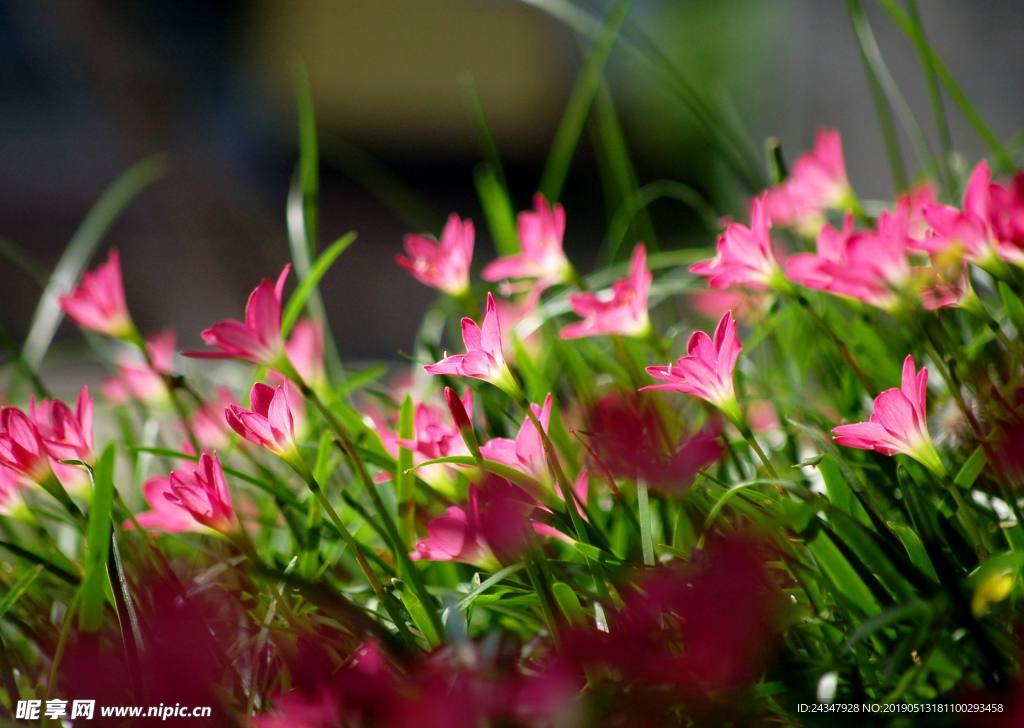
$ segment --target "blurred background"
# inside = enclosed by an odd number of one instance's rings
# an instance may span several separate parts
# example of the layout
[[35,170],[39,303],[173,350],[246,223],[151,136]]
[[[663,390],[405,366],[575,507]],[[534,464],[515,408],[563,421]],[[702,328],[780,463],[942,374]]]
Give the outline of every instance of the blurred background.
[[[105,1],[3,0],[0,4],[0,234],[50,269],[102,190],[132,163],[157,152],[168,155],[169,173],[134,200],[103,242],[121,249],[129,306],[143,330],[173,326],[184,349],[199,344],[199,330],[220,318],[240,316],[246,295],[261,277],[275,274],[288,257],[284,202],[298,152],[292,71],[298,58],[309,72],[321,134],[321,243],[355,229],[360,237],[321,285],[341,352],[351,358],[391,357],[410,349],[418,318],[434,295],[392,263],[406,231],[438,232],[447,212],[457,211],[478,221],[477,263],[494,257],[474,192],[473,171],[482,154],[466,101],[468,86],[475,88],[501,154],[514,204],[528,207],[588,41],[539,8],[513,0],[306,0],[259,2],[192,0]],[[863,196],[884,197],[893,191],[881,138],[845,3],[835,0],[635,0],[627,21],[648,33],[684,76],[714,98],[726,98],[758,151],[767,136],[778,136],[789,159],[810,145],[819,126],[842,130],[851,180]],[[640,183],[672,178],[694,186],[722,213],[739,212],[745,195],[699,134],[687,109],[641,66],[616,47],[607,70],[611,92]],[[930,39],[994,130],[1005,139],[1020,130],[1024,100],[1018,85],[1024,74],[1024,13],[1018,0],[927,0],[920,9]],[[583,139],[562,195],[568,211],[568,249],[585,271],[608,222],[593,148]],[[864,5],[887,63],[923,126],[932,130],[926,90],[912,46],[880,8],[868,0]],[[0,322],[14,337],[23,337],[40,291],[30,276],[5,260],[0,263]],[[710,244],[697,215],[677,202],[660,201],[651,208],[662,244]],[[979,141],[947,102],[955,145],[969,162],[984,154]],[[602,14],[605,2],[581,2],[590,11]],[[65,322],[59,334],[70,339],[74,329]]]

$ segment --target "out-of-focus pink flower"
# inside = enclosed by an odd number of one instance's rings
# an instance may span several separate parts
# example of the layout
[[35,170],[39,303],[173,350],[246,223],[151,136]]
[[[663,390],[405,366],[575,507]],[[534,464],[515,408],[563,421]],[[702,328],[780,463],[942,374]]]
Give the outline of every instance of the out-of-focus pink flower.
[[476,565],[482,568],[496,568],[496,559],[484,540],[480,527],[479,510],[479,494],[476,486],[470,486],[466,508],[451,506],[447,508],[444,515],[431,519],[427,526],[428,537],[415,543],[414,549],[410,554],[410,559],[429,561],[454,561]]
[[258,716],[254,719],[254,728],[333,728],[343,724],[341,709],[335,697],[325,689],[312,696],[302,694],[288,694],[274,699],[274,707],[272,711]]
[[471,219],[462,220],[454,213],[449,216],[438,241],[416,234],[406,235],[404,239],[405,255],[396,255],[396,261],[422,283],[453,296],[462,296],[470,289],[469,271],[472,260],[474,244],[474,227]]
[[287,355],[291,363],[302,379],[314,389],[318,389],[326,383],[326,377],[323,360],[324,350],[324,335],[321,326],[311,319],[302,319],[295,324],[291,334],[285,345]]
[[[446,415],[442,408],[419,402],[415,407],[414,416],[414,438],[410,440],[397,439],[397,443],[411,450],[425,460],[455,455],[467,455],[468,451],[462,438],[458,423],[453,423]],[[467,416],[473,409],[473,398],[472,391],[467,389],[461,398],[455,397],[462,407]]]
[[989,189],[991,199],[989,212],[991,225],[998,239],[1019,248],[1024,249],[1024,172],[1017,171],[1009,188],[996,184],[992,184]]
[[677,491],[689,486],[698,472],[719,459],[723,453],[719,429],[712,423],[693,436],[684,436],[672,449],[661,444],[669,438],[656,410],[639,395],[610,394],[601,398],[589,412],[587,418],[587,434],[591,453],[597,464],[615,477],[621,477],[636,481],[641,480],[652,487],[668,491]]
[[223,471],[217,455],[204,450],[195,467],[188,466],[171,472],[169,476],[169,490],[165,492],[164,497],[170,503],[187,513],[199,524],[224,533],[235,531],[238,526]]
[[0,515],[16,518],[25,516],[28,512],[21,493],[23,486],[16,471],[0,463]]
[[230,442],[230,430],[224,416],[224,412],[227,407],[235,403],[234,394],[226,387],[222,386],[217,388],[214,399],[206,401],[194,411],[190,420],[190,428],[202,448],[212,450],[218,450],[227,447]]
[[771,302],[771,297],[764,291],[736,289],[708,289],[687,295],[691,308],[707,318],[716,321],[726,312],[731,310],[738,319],[745,319],[749,317],[759,317],[767,310]]
[[52,470],[66,490],[77,494],[84,491],[89,485],[88,476],[80,467],[62,464],[59,460],[74,459],[92,464],[94,460],[93,443],[93,402],[87,387],[83,385],[78,394],[74,411],[64,402],[57,400],[30,400],[28,413],[49,456]]
[[413,560],[442,561],[459,561],[492,570],[498,567],[498,559],[513,561],[526,549],[531,532],[564,539],[568,538],[542,521],[540,516],[551,513],[532,496],[522,489],[499,477],[488,476],[480,486],[470,485],[466,508],[454,506],[448,508],[443,516],[436,517],[428,523],[428,537],[416,543],[414,552],[410,555]]
[[[185,510],[171,501],[168,496],[173,494],[169,477],[154,477],[146,480],[143,486],[143,495],[151,510],[137,514],[135,518],[141,528],[173,533],[202,530],[200,524]],[[127,519],[122,526],[127,530],[135,527],[131,519]]]
[[496,299],[496,309],[498,317],[502,324],[502,347],[508,361],[514,362],[514,348],[513,337],[518,338],[529,354],[535,354],[540,344],[538,332],[540,322],[535,316],[542,289],[535,286],[529,293],[517,300],[502,298]]
[[465,354],[451,355],[439,362],[425,367],[426,371],[431,374],[464,376],[489,382],[509,393],[514,392],[515,384],[504,357],[501,340],[501,330],[493,295],[488,293],[485,314],[482,327],[468,317],[464,317],[461,322],[463,339],[466,350]]
[[923,367],[917,373],[913,357],[909,355],[904,359],[901,387],[885,390],[875,398],[872,414],[867,422],[836,426],[832,431],[837,444],[860,449],[873,450],[890,456],[899,453],[908,455],[938,474],[943,474],[945,470],[928,431],[926,408],[927,384],[927,368]]
[[840,134],[834,130],[820,130],[817,135],[813,149],[797,158],[789,177],[780,184],[768,190],[764,198],[768,216],[774,223],[793,227],[810,236],[815,236],[825,220],[824,211],[831,209],[843,209],[851,206],[853,199],[846,171]]
[[663,383],[644,387],[643,390],[655,390],[676,391],[703,399],[717,407],[733,421],[738,422],[741,415],[736,400],[733,379],[735,366],[742,348],[737,335],[735,321],[730,310],[723,316],[716,327],[713,338],[703,331],[695,331],[688,340],[687,354],[669,366],[648,366],[646,372]]
[[250,394],[250,410],[234,404],[226,406],[224,413],[225,419],[231,428],[246,440],[268,450],[291,464],[301,460],[299,455],[292,409],[295,398],[294,389],[290,395],[288,385],[284,384],[274,387],[258,382],[253,385]]
[[[932,229],[932,234],[915,243],[915,247],[933,254],[959,250],[968,261],[986,269],[998,272],[1005,262],[1024,267],[1024,242],[1012,232],[1024,206],[1014,209],[1013,195],[999,185],[992,183],[988,162],[982,161],[976,166],[969,179],[964,196],[962,209],[938,204],[924,205],[923,210],[925,218]],[[1000,238],[1000,233],[1009,237]]]
[[108,255],[107,261],[84,274],[78,286],[71,293],[61,296],[59,301],[62,308],[80,327],[118,338],[127,338],[132,335],[135,329],[127,309],[124,291],[119,255],[116,249],[112,249]]
[[774,255],[770,233],[770,222],[763,198],[757,198],[752,203],[750,228],[738,222],[730,222],[716,244],[716,257],[693,264],[689,269],[692,273],[708,277],[708,284],[714,288],[785,288],[789,285]]
[[899,306],[912,275],[912,270],[908,256],[908,228],[905,212],[893,213],[883,212],[878,220],[876,230],[854,231],[852,215],[847,215],[841,232],[825,224],[819,236],[817,254],[797,254],[787,260],[787,274],[790,279],[807,287],[853,298],[883,309],[891,310]]
[[13,406],[0,408],[0,464],[13,470],[23,478],[23,482],[38,484],[46,483],[53,475],[49,453],[34,423],[25,413]]
[[220,351],[203,351],[185,352],[186,356],[200,358],[216,358],[237,359],[267,366],[280,371],[287,371],[290,367],[284,348],[281,331],[281,312],[284,285],[291,268],[291,264],[285,264],[275,283],[265,278],[250,295],[245,309],[246,321],[228,320],[222,321],[203,331],[202,338],[206,344],[217,347]]
[[671,724],[671,716],[711,702],[721,706],[729,697],[754,683],[764,668],[782,624],[782,598],[765,563],[773,557],[765,544],[751,537],[733,534],[715,539],[689,563],[660,567],[648,573],[635,590],[624,594],[625,607],[609,617],[610,632],[603,632],[587,626],[565,630],[560,658],[582,675],[586,671],[608,669],[614,689],[630,691],[628,725],[642,715],[641,725]]
[[118,363],[118,377],[104,380],[103,391],[106,398],[116,404],[122,403],[131,398],[150,403],[164,402],[168,396],[167,387],[162,376],[172,373],[173,361],[176,348],[176,334],[169,330],[148,336],[146,340],[147,351],[154,367],[133,357],[123,356]]
[[906,222],[907,236],[912,241],[920,241],[928,234],[930,229],[924,214],[924,209],[930,205],[937,204],[938,200],[934,187],[926,182],[914,187],[904,194],[897,198],[894,209],[896,215],[901,215]]
[[93,401],[86,386],[82,386],[78,394],[74,411],[63,402],[58,400],[30,400],[28,415],[34,423],[41,438],[52,456],[59,459],[78,459],[91,464],[94,460],[93,447]]
[[492,282],[507,279],[536,279],[542,287],[568,281],[572,274],[572,268],[564,253],[563,244],[566,216],[563,208],[559,203],[551,207],[541,193],[534,196],[534,210],[521,212],[518,217],[518,231],[522,252],[500,258],[485,267],[482,274],[483,279]]
[[[541,436],[531,419],[527,417],[521,425],[514,439],[504,438],[493,438],[481,446],[480,451],[485,459],[504,464],[527,475],[539,483],[548,486],[553,482],[546,458]],[[530,408],[546,433],[549,426],[552,404],[552,397],[550,393],[546,396],[542,407],[531,403]]]
[[600,335],[646,336],[650,330],[647,305],[652,276],[646,267],[646,251],[643,244],[638,244],[633,251],[629,276],[612,284],[610,294],[579,293],[571,295],[569,300],[573,310],[583,321],[568,325],[560,331],[560,338],[569,339]]
[[86,386],[79,393],[74,412],[62,401],[30,400],[28,414],[10,406],[0,409],[0,466],[6,466],[18,474],[24,483],[48,486],[56,478],[66,490],[77,494],[86,489],[89,481],[85,472],[79,467],[60,463],[60,459],[74,459],[89,463],[93,462],[92,412],[94,406]]

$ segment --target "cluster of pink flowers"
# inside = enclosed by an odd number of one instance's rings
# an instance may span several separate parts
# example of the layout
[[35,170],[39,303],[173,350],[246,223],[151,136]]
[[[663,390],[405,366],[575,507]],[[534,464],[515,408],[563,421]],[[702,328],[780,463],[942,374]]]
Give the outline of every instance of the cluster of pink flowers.
[[4,474],[5,490],[9,492],[16,486],[40,485],[50,487],[58,484],[72,494],[84,494],[88,484],[87,474],[79,467],[61,462],[65,460],[75,460],[88,464],[94,462],[93,435],[93,402],[87,387],[82,386],[73,409],[60,400],[30,400],[27,412],[12,406],[0,407],[0,470],[8,471]]

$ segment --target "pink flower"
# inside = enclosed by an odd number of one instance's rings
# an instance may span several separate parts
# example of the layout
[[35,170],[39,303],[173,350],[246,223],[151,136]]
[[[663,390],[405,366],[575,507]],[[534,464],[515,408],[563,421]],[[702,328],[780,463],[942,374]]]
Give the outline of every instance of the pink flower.
[[468,317],[464,317],[461,322],[463,339],[466,350],[465,354],[448,356],[440,362],[425,367],[427,373],[464,376],[489,382],[509,393],[514,392],[516,386],[505,360],[501,342],[501,331],[493,295],[488,292],[485,316],[482,327]]
[[302,379],[316,390],[326,383],[326,377],[323,360],[324,342],[324,335],[321,326],[311,319],[302,319],[296,323],[288,340],[285,344],[285,350],[289,360]]
[[[454,455],[467,455],[468,451],[463,441],[458,425],[452,422],[446,414],[445,409],[420,402],[415,408],[414,419],[414,439],[410,440],[397,439],[397,443],[413,451],[414,457],[418,456],[421,461]],[[473,406],[473,398],[472,391],[467,389],[463,396],[459,398],[452,394],[453,398],[459,401],[465,413],[472,412]]]
[[235,399],[229,388],[221,386],[217,388],[215,398],[210,401],[206,401],[193,412],[190,422],[190,427],[201,447],[206,449],[215,450],[227,447],[230,442],[230,430],[225,420],[224,412],[227,407],[235,403]]
[[572,268],[563,251],[563,239],[566,219],[563,207],[558,203],[552,208],[540,193],[534,196],[534,210],[521,212],[518,217],[518,233],[523,252],[500,258],[486,266],[482,274],[483,279],[491,282],[512,278],[536,279],[542,287],[568,281],[572,274]]
[[647,310],[648,294],[653,277],[646,267],[646,251],[643,244],[638,244],[633,250],[629,276],[613,284],[610,295],[583,293],[572,294],[569,298],[573,311],[584,320],[567,326],[560,331],[561,339],[570,339],[604,334],[643,337],[650,331],[650,323]]
[[290,463],[299,458],[295,432],[295,426],[292,412],[295,395],[289,395],[288,385],[282,384],[275,388],[262,383],[255,383],[250,392],[250,410],[231,403],[225,410],[225,418],[230,427],[248,441],[266,449]]
[[0,409],[0,464],[18,473],[26,483],[41,484],[47,482],[53,475],[49,454],[33,421],[23,412],[15,407],[8,406]]
[[708,284],[714,288],[742,287],[760,289],[767,287],[785,288],[788,284],[773,253],[770,232],[770,222],[763,197],[753,200],[750,227],[734,222],[728,224],[724,232],[718,239],[716,245],[717,252],[714,258],[694,264],[689,268],[691,273],[708,277]]
[[849,207],[852,201],[852,193],[846,172],[840,135],[835,130],[822,130],[817,134],[813,150],[798,157],[788,178],[780,184],[768,190],[764,198],[767,214],[773,222],[783,225],[793,226],[805,234],[814,236],[825,221],[824,212],[830,209],[841,209]]
[[416,543],[409,557],[414,560],[435,561],[454,561],[472,564],[485,568],[495,568],[496,559],[485,542],[480,528],[478,490],[475,486],[470,486],[466,509],[455,505],[447,508],[444,515],[431,519],[427,527],[428,536]]
[[900,211],[896,213],[883,212],[878,220],[876,230],[857,231],[853,229],[853,216],[847,213],[841,232],[825,224],[818,237],[818,252],[814,254],[797,254],[787,260],[787,273],[789,279],[813,289],[825,290],[835,294],[850,297],[886,310],[893,310],[901,304],[901,291],[906,288],[912,273],[908,255],[909,236],[906,215]]
[[[551,484],[551,478],[541,436],[531,419],[527,417],[521,425],[514,439],[504,438],[493,438],[479,448],[485,459],[504,464],[529,476],[541,484]],[[552,397],[550,392],[545,398],[542,408],[531,402],[530,408],[546,433],[549,426],[552,404]]]
[[57,400],[51,401],[44,399],[38,401],[30,400],[28,415],[35,425],[40,436],[52,456],[61,459],[77,459],[90,463],[94,460],[93,447],[93,401],[86,386],[82,386],[78,394],[74,412],[64,402]]
[[60,459],[75,459],[90,463],[93,461],[92,442],[92,402],[87,389],[83,387],[79,394],[75,412],[62,402],[45,400],[30,402],[28,415],[15,407],[0,408],[0,467],[9,468],[21,477],[22,482],[47,486],[57,480],[69,491],[79,493],[88,486],[88,477],[80,467],[59,463]]
[[226,358],[252,362],[280,370],[287,370],[290,366],[285,355],[281,332],[281,314],[283,290],[291,265],[286,263],[275,284],[265,278],[251,293],[246,306],[246,321],[228,320],[222,321],[203,331],[202,338],[208,345],[218,347],[219,351],[185,352],[186,356],[201,358]]
[[[938,204],[924,205],[923,213],[933,233],[915,244],[916,248],[931,253],[940,253],[959,250],[970,263],[999,272],[1005,262],[1024,267],[1024,242],[1014,235],[1014,220],[1019,220],[1023,206],[1014,207],[1014,196],[1004,188],[991,182],[991,175],[987,162],[983,161],[976,166],[969,179],[964,196],[962,209]],[[1010,237],[1001,238],[999,233]]]
[[20,481],[18,473],[10,468],[0,464],[0,515],[16,518],[24,516],[27,512],[27,507],[24,502],[21,492],[23,485]]
[[230,495],[218,457],[208,451],[203,451],[195,468],[189,467],[173,471],[169,477],[169,490],[163,495],[167,501],[188,514],[199,524],[221,532],[230,532],[238,528]]
[[[374,425],[384,447],[391,456],[397,459],[400,446],[412,450],[412,462],[416,467],[429,460],[441,457],[470,454],[457,425],[449,419],[449,411],[442,407],[420,401],[414,408],[414,433],[411,439],[403,440],[381,416],[374,417]],[[454,496],[456,492],[456,482],[452,475],[452,466],[445,464],[433,464],[417,468],[416,475],[442,493]],[[473,408],[473,398],[471,390],[467,390],[461,399],[452,393],[452,398],[459,402],[467,413],[471,413]],[[380,477],[390,480],[390,474],[383,472]]]
[[119,257],[117,250],[111,250],[105,263],[84,274],[77,288],[69,294],[61,296],[59,300],[61,307],[80,327],[118,338],[128,338],[134,331],[134,326],[127,309]]
[[396,261],[422,283],[453,296],[461,296],[469,290],[469,272],[474,246],[474,227],[471,220],[463,220],[453,213],[449,217],[438,241],[416,234],[405,235],[404,244],[407,255],[396,255]]
[[736,325],[730,310],[721,319],[715,329],[713,338],[703,331],[695,331],[688,340],[687,354],[669,366],[648,366],[646,372],[664,383],[646,386],[641,390],[657,390],[676,391],[703,399],[714,405],[735,422],[739,421],[739,410],[735,395],[733,376],[736,363],[742,348],[736,333]]
[[[143,486],[143,495],[151,510],[137,514],[135,519],[142,528],[172,533],[200,530],[200,525],[188,512],[170,500],[168,496],[173,496],[170,477],[154,477],[148,479]],[[122,526],[127,530],[135,527],[131,519],[127,519]]]
[[659,413],[644,396],[631,393],[627,395],[610,394],[601,398],[587,413],[586,428],[590,444],[587,448],[596,464],[604,470],[609,478],[622,477],[635,481],[642,480],[651,487],[667,491],[680,491],[689,486],[699,472],[719,459],[723,454],[719,422],[709,423],[700,431],[691,435],[684,432],[678,440],[667,433]]
[[869,421],[839,426],[832,430],[835,439],[838,444],[860,449],[873,450],[890,456],[900,452],[917,460],[934,472],[944,474],[945,470],[928,432],[926,412],[927,378],[927,367],[917,373],[912,355],[904,359],[901,387],[887,389],[876,397]]
[[134,358],[122,357],[118,364],[118,377],[108,379],[104,382],[103,389],[105,396],[114,403],[122,403],[132,397],[143,402],[157,403],[166,400],[168,396],[167,388],[162,376],[171,373],[176,346],[176,337],[173,331],[165,331],[146,338],[146,347],[155,368]]

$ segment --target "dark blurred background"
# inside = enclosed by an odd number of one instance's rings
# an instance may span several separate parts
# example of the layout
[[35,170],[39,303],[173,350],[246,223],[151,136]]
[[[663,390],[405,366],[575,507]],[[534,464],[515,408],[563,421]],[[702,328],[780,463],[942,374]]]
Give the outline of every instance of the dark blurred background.
[[[308,68],[322,136],[321,237],[326,242],[353,228],[361,238],[324,280],[324,296],[343,355],[384,358],[410,346],[421,310],[434,296],[391,263],[405,232],[432,225],[435,234],[449,210],[474,217],[478,224],[477,263],[494,256],[474,194],[472,171],[480,158],[477,134],[464,104],[466,79],[472,79],[497,141],[516,206],[528,206],[581,59],[581,38],[540,9],[512,0],[307,0],[260,2],[189,0],[110,1],[8,0],[0,2],[0,233],[51,267],[94,200],[120,172],[147,155],[164,151],[172,164],[168,175],[138,196],[104,241],[121,249],[130,308],[143,329],[173,326],[185,346],[196,345],[200,329],[219,318],[239,316],[248,290],[286,261],[285,199],[297,152],[291,71],[296,58]],[[790,158],[811,143],[816,128],[833,125],[843,132],[851,178],[862,195],[882,197],[893,191],[882,144],[846,8],[840,0],[635,0],[629,21],[646,30],[689,79],[728,97],[758,150],[766,136],[779,136]],[[1019,81],[1024,76],[1023,11],[1019,0],[925,0],[919,4],[930,39],[996,132],[1005,138],[1018,132],[1024,104]],[[641,183],[666,177],[691,183],[728,212],[730,180],[681,107],[644,69],[616,51],[607,74]],[[591,260],[607,219],[592,151],[584,139],[563,194],[569,217],[568,248],[579,261]],[[926,91],[911,44],[873,2],[864,3],[887,62],[923,125],[931,130]],[[40,291],[30,277],[4,260],[0,265],[0,325],[23,336]],[[677,203],[659,202],[652,209],[663,242],[710,242],[694,216]],[[398,211],[367,189],[367,175],[380,184],[380,166],[421,198]],[[984,149],[948,103],[955,145],[972,163]]]

